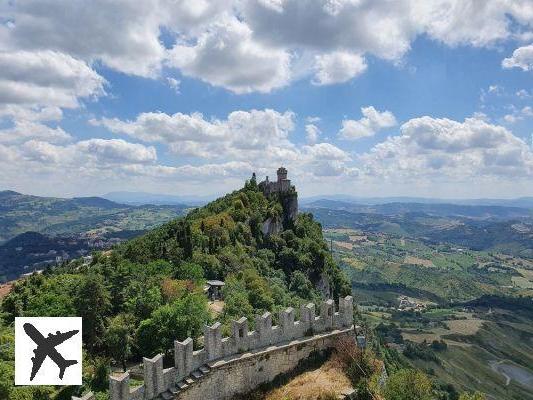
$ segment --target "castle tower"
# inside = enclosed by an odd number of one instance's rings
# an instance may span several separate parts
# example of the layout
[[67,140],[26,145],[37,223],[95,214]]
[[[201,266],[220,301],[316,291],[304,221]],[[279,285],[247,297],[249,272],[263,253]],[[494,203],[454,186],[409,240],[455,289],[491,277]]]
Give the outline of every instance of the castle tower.
[[287,169],[283,167],[280,167],[277,171],[278,182],[282,181],[283,180],[287,180]]
[[286,192],[290,190],[290,181],[287,177],[287,169],[283,167],[280,167],[277,171],[277,178],[278,176],[277,186],[278,192]]

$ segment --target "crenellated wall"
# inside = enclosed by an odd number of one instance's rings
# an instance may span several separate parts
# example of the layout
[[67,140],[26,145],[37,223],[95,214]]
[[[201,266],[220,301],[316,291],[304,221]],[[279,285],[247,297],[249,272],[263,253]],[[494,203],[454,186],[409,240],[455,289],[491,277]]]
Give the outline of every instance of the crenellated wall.
[[[144,385],[134,388],[129,388],[129,373],[127,372],[119,376],[110,376],[110,396],[112,400],[150,400],[159,396],[164,399],[183,398],[180,393],[192,393],[191,386],[203,376],[217,368],[221,368],[247,352],[248,363],[253,363],[254,353],[258,354],[292,346],[296,346],[297,342],[320,344],[317,348],[329,347],[335,335],[350,332],[353,325],[353,300],[351,296],[339,299],[339,308],[336,312],[334,300],[323,301],[317,313],[314,304],[303,305],[300,309],[300,319],[295,321],[295,310],[291,307],[279,313],[279,325],[272,326],[272,315],[267,312],[255,318],[255,330],[249,331],[248,322],[245,317],[232,322],[232,336],[222,338],[220,322],[204,328],[204,348],[194,351],[192,338],[174,342],[174,367],[164,369],[162,353],[151,359],[143,358],[144,374]],[[276,368],[269,364],[269,375],[262,374],[263,378],[270,377]],[[246,385],[250,386],[259,379],[249,376]],[[286,372],[288,367],[280,366],[279,373]],[[299,361],[292,356],[289,364]],[[211,380],[204,379],[202,385],[205,391],[205,384]],[[324,337],[329,337],[328,341],[324,341]],[[301,354],[308,354],[298,349]]]

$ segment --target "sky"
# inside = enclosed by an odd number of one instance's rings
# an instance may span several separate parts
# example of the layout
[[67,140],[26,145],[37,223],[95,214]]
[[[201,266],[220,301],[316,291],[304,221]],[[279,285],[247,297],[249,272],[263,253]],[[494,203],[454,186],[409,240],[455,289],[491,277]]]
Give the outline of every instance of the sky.
[[116,190],[184,195],[216,195],[239,188],[255,171],[260,179],[284,165],[301,196],[344,194],[359,196],[409,196],[459,198],[533,196],[533,2],[529,0],[276,0],[9,0],[0,2],[0,190],[61,197],[99,195]]

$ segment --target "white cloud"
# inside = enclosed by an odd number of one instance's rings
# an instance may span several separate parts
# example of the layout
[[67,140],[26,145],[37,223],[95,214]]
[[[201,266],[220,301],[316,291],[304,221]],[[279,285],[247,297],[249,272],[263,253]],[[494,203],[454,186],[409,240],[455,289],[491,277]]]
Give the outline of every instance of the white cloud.
[[57,121],[62,119],[63,115],[61,108],[53,106],[27,106],[15,104],[4,104],[0,106],[0,119],[5,118],[11,118],[15,121]]
[[506,122],[511,124],[525,119],[526,118],[528,118],[533,117],[533,108],[530,106],[525,106],[524,108],[518,109],[514,107],[512,108],[513,112],[509,114],[508,114],[503,117]]
[[[298,147],[289,138],[295,127],[294,114],[289,111],[282,113],[272,110],[233,111],[224,120],[214,119],[209,120],[199,113],[189,115],[178,113],[171,115],[160,113],[142,113],[133,121],[122,121],[115,119],[105,119],[91,122],[94,124],[103,126],[115,133],[124,134],[148,142],[157,142],[165,144],[172,153],[218,160],[224,162],[246,163],[258,172],[267,171],[274,165],[283,164],[290,168],[295,175],[304,174],[313,175],[326,172],[326,168],[331,171],[333,165],[338,172],[346,169],[346,164],[352,160],[347,153],[334,145],[329,143],[312,144]],[[219,164],[210,163],[211,168]],[[253,171],[251,167],[245,171]]]
[[341,129],[339,132],[339,137],[350,140],[356,140],[365,137],[371,137],[381,130],[395,126],[397,124],[395,116],[389,111],[385,111],[381,112],[377,110],[372,106],[362,107],[361,110],[363,117],[358,120],[343,120]]
[[188,114],[177,113],[173,115],[162,113],[142,113],[133,121],[123,121],[116,119],[103,119],[98,121],[94,120],[91,124],[104,126],[112,132],[126,134],[137,139],[147,142],[158,142],[166,144],[175,154],[186,154],[206,158],[218,158],[231,156],[238,158],[246,157],[247,154],[267,152],[281,156],[293,151],[293,147],[287,139],[289,134],[294,128],[294,114],[290,112],[280,113],[275,110],[268,110],[235,111],[229,114],[226,120],[206,120],[203,115],[199,113]]
[[121,72],[147,77],[156,77],[166,56],[166,50],[160,38],[163,27],[172,33],[189,35],[202,30],[203,25],[209,22],[225,11],[231,9],[231,1],[181,0],[145,0],[141,2],[133,0],[96,0],[88,2],[83,0],[26,0],[22,2],[9,2],[2,9],[5,18],[13,21],[12,25],[0,27],[0,40],[4,38],[0,47],[33,50],[51,49],[66,53],[89,62],[99,61],[111,68]]
[[271,7],[271,3],[260,2],[251,0],[244,2],[244,19],[250,26],[258,40],[280,47],[289,48],[302,48],[324,53],[340,50],[358,54],[371,53],[384,59],[398,59],[409,49],[411,40],[416,33],[412,26],[415,21],[408,21],[410,5],[406,2],[395,2],[373,1],[371,5],[368,1],[341,1],[287,0],[277,3],[277,7]]
[[168,77],[166,79],[168,86],[172,89],[178,94],[180,93],[180,89],[181,81],[174,78]]
[[499,177],[531,177],[533,173],[533,153],[527,144],[502,126],[494,125],[475,118],[468,118],[463,122],[454,121],[449,119],[437,119],[426,116],[410,120],[401,126],[399,136],[390,137],[375,146],[371,150],[360,157],[362,167],[368,175],[404,180],[414,180],[430,177],[437,180],[450,179],[457,183],[472,177],[492,176]]
[[91,139],[76,143],[76,150],[99,162],[114,163],[151,163],[157,161],[157,156],[155,148],[151,146],[147,147],[140,144],[130,143],[120,139],[113,139],[109,140],[103,139]]
[[514,36],[516,31],[514,23],[527,27],[533,20],[533,7],[529,0],[489,0],[480,2],[469,0],[442,0],[423,2],[415,0],[411,2],[411,15],[421,33],[425,32],[429,37],[442,42],[449,46],[468,45],[479,47],[485,47],[510,38]]
[[108,168],[112,165],[129,164],[147,164],[154,163],[157,159],[155,148],[127,142],[120,139],[90,139],[64,146],[56,145],[46,142],[38,140],[30,140],[23,144],[21,148],[26,159],[37,161],[47,164],[60,164],[64,166],[70,166],[83,165],[82,169],[87,168],[100,169],[104,169]]
[[364,57],[358,54],[353,54],[345,52],[335,52],[327,54],[315,56],[315,76],[313,82],[316,85],[326,85],[346,82],[347,81],[360,75],[366,70],[367,66]]
[[[533,7],[528,0],[489,0],[482,2],[467,0],[441,0],[426,2],[403,0],[392,2],[385,0],[227,0],[216,1],[197,0],[146,0],[141,2],[130,0],[97,0],[91,1],[28,0],[3,4],[1,11],[7,23],[0,25],[0,50],[12,52],[22,50],[32,52],[53,51],[65,54],[89,64],[99,63],[123,73],[156,78],[165,64],[179,68],[183,74],[238,93],[267,92],[288,85],[290,81],[313,74],[313,83],[320,84],[344,82],[361,74],[366,68],[365,57],[369,55],[399,63],[418,36],[425,35],[449,46],[466,45],[488,47],[509,39],[525,40],[531,36],[530,28],[533,22]],[[303,66],[306,57],[316,58],[315,65]],[[292,71],[304,68],[308,71]]]
[[306,124],[305,127],[306,134],[306,138],[309,143],[316,143],[321,133],[320,129],[315,125],[313,124]]
[[521,99],[527,99],[533,96],[525,89],[521,89],[516,92],[516,96],[520,98]]
[[303,149],[303,154],[310,158],[312,160],[326,160],[345,161],[349,161],[350,159],[349,155],[344,151],[333,145],[329,143],[319,143],[314,145],[304,146]]
[[193,45],[183,44],[177,44],[169,53],[169,65],[180,69],[185,75],[197,78],[214,85],[224,87],[236,93],[249,93],[254,91],[267,92],[286,85],[290,79],[290,55],[286,51],[265,46],[252,39],[252,32],[247,24],[232,17],[228,17],[215,23],[199,36]]
[[9,106],[74,108],[79,106],[78,98],[82,98],[99,96],[104,94],[104,79],[82,61],[75,59],[68,55],[51,51],[30,52],[26,51],[16,51],[14,52],[0,52],[0,105]]
[[12,128],[4,129],[0,130],[0,143],[21,143],[31,139],[35,139],[45,141],[51,143],[62,143],[70,141],[72,139],[71,135],[64,131],[61,127],[53,128],[43,124],[24,120],[17,120]]
[[514,50],[512,56],[508,58],[505,58],[502,62],[502,67],[507,69],[516,67],[521,69],[527,71],[533,70],[533,44],[521,47]]

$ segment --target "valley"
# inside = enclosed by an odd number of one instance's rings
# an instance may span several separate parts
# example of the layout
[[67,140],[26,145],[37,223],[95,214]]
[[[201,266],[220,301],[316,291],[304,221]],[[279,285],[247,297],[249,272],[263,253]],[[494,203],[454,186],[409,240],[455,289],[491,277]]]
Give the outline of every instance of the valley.
[[87,255],[94,251],[106,250],[123,241],[142,234],[148,230],[158,226],[187,212],[188,206],[182,205],[127,205],[96,197],[66,199],[42,197],[26,195],[11,191],[1,191],[0,196],[0,282],[4,282],[17,278],[22,274],[31,272]]
[[342,227],[326,228],[324,232],[335,258],[350,278],[354,298],[359,308],[361,321],[373,329],[378,340],[390,352],[397,352],[412,366],[422,370],[446,387],[451,384],[458,391],[480,391],[486,393],[488,399],[533,399],[533,357],[533,306],[531,302],[533,282],[533,259],[485,250],[476,250],[448,243],[433,243],[413,237],[346,227],[358,223],[350,220],[345,220]]

